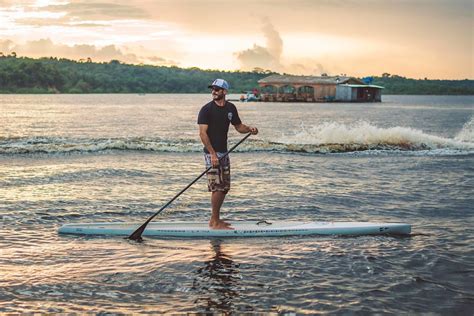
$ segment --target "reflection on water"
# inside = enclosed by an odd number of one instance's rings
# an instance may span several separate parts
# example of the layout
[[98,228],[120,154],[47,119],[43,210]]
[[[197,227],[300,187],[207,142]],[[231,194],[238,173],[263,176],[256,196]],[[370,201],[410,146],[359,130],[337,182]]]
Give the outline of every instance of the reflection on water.
[[198,293],[198,298],[194,301],[199,310],[205,312],[218,312],[228,314],[233,310],[233,300],[239,296],[238,288],[241,277],[240,274],[239,265],[233,261],[231,256],[225,253],[222,248],[222,240],[216,239],[210,240],[211,258],[203,263],[203,266],[196,270],[196,278],[194,279],[192,289]]

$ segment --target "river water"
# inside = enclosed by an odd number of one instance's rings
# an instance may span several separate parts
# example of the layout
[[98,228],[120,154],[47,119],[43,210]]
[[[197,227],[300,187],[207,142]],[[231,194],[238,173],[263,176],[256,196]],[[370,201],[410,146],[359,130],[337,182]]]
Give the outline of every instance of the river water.
[[[57,235],[57,228],[65,223],[84,222],[144,221],[197,176],[204,168],[196,122],[197,112],[210,99],[208,95],[0,95],[0,312],[127,313],[177,312],[218,313],[258,312],[295,313],[383,314],[418,313],[472,315],[474,308],[474,189],[474,96],[384,96],[382,103],[358,104],[236,103],[243,122],[258,126],[260,134],[249,139],[232,154],[232,187],[222,211],[223,218],[235,220],[285,220],[406,222],[412,224],[412,235],[408,237],[369,236],[353,237],[329,236],[233,239],[169,239],[147,238],[141,244],[114,237],[79,237]],[[206,181],[201,179],[155,220],[172,221],[206,221],[210,215]],[[231,129],[229,143],[235,143],[244,136]]]

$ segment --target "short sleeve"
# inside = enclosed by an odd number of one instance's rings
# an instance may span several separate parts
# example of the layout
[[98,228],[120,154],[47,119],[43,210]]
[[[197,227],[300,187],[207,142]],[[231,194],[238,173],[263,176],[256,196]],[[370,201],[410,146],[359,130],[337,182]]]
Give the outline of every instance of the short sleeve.
[[232,116],[231,124],[235,126],[236,125],[238,125],[242,123],[240,118],[238,114],[237,108],[232,103],[233,108],[232,110],[234,114]]
[[202,124],[209,125],[210,119],[209,107],[206,105],[201,108],[201,109],[198,116],[198,120],[197,122],[198,124]]

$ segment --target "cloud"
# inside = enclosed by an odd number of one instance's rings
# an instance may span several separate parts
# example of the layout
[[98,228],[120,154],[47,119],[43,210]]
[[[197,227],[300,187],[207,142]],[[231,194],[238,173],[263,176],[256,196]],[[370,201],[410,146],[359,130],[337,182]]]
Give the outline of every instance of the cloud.
[[327,73],[327,71],[323,65],[317,61],[306,58],[305,60],[289,61],[284,61],[282,57],[284,45],[281,37],[279,33],[272,24],[268,18],[263,18],[263,24],[262,31],[266,40],[266,46],[262,46],[255,44],[252,48],[241,51],[234,54],[240,63],[242,70],[251,70],[258,68],[280,72],[304,75],[319,75],[323,73]]
[[15,20],[16,24],[23,25],[39,27],[45,27],[58,26],[71,27],[73,28],[78,27],[82,28],[95,27],[105,27],[110,25],[105,23],[89,22],[79,22],[71,21],[71,19],[67,18],[54,19],[48,18],[37,18],[35,19],[29,18],[27,19],[19,19]]
[[23,1],[21,5],[16,5],[12,2],[0,0],[0,14],[8,14],[14,23],[20,25],[38,27],[60,26],[73,27],[99,27],[110,26],[112,21],[149,20],[151,17],[148,10],[138,4],[121,4],[108,0],[104,0],[100,2],[94,1],[75,0],[67,1],[48,1],[47,5],[29,0]]
[[270,69],[274,68],[274,56],[271,55],[267,48],[254,44],[253,48],[249,49],[236,53],[238,59],[241,65],[242,69],[248,70],[249,69],[257,68]]
[[141,19],[148,18],[149,14],[144,10],[137,6],[113,3],[84,1],[78,1],[72,2],[64,4],[50,5],[41,9],[54,12],[66,12],[66,15],[71,18],[80,20],[85,19],[85,20],[98,19],[102,20],[107,19]]
[[329,74],[329,72],[326,67],[325,67],[320,63],[319,63],[315,60],[308,59],[304,61],[302,61],[302,60],[297,63],[292,63],[284,67],[284,72],[293,74],[306,75],[314,75]]
[[26,56],[38,58],[43,57],[50,57],[50,56],[66,58],[74,60],[78,60],[90,58],[95,62],[107,62],[111,60],[119,60],[125,63],[138,64],[143,63],[147,63],[155,65],[176,65],[179,63],[156,56],[141,56],[131,53],[124,53],[123,50],[113,45],[109,45],[101,47],[97,47],[93,45],[81,44],[71,46],[63,44],[59,44],[55,43],[49,39],[43,39],[31,41],[21,44],[17,44],[10,40],[0,40],[0,52],[6,55],[14,52],[19,56]]
[[283,49],[283,42],[279,34],[275,29],[268,18],[264,18],[262,30],[266,40],[266,47],[255,44],[252,48],[235,53],[236,56],[242,68],[246,70],[255,68],[259,68],[275,70],[279,70],[281,67],[280,60]]
[[267,40],[267,48],[269,52],[272,56],[275,56],[275,58],[280,59],[283,49],[283,42],[279,34],[271,23],[269,19],[270,18],[264,18],[263,33]]
[[14,50],[15,45],[13,41],[9,40],[0,40],[0,52],[1,52],[5,54],[13,52]]

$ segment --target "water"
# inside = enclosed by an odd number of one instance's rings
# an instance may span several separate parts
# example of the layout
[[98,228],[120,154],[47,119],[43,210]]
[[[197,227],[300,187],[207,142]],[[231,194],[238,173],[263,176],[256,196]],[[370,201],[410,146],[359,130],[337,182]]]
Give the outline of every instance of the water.
[[[407,222],[413,224],[411,237],[311,237],[193,240],[148,238],[141,245],[119,238],[58,236],[56,229],[64,223],[103,221],[144,221],[204,170],[196,122],[197,112],[208,99],[208,95],[1,95],[0,100],[0,250],[0,312],[124,313],[187,312],[217,313],[244,312],[378,314],[422,313],[471,315],[474,309],[473,189],[474,185],[474,100],[472,96],[386,96],[381,104],[307,104],[237,103],[242,121],[259,126],[260,134],[249,139],[232,154],[233,186],[223,209],[223,217],[235,220],[294,220]],[[156,219],[207,221],[210,211],[205,181],[201,179]],[[243,137],[232,129],[230,145]]]

